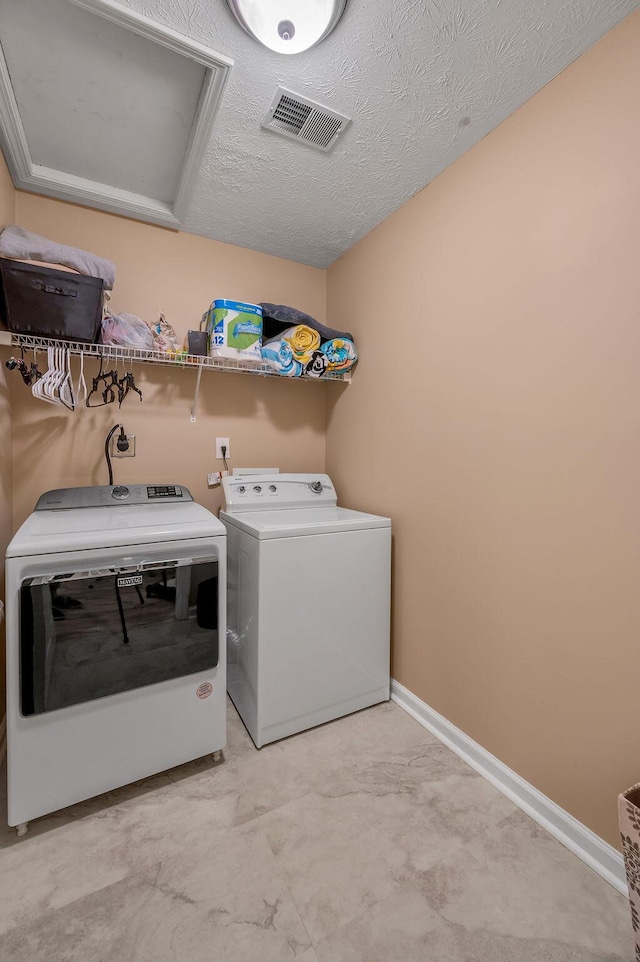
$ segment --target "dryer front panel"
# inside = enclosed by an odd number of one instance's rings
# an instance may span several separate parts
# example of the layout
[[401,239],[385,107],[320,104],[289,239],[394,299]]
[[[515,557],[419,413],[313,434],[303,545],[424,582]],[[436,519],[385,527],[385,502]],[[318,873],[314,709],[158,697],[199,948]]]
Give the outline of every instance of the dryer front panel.
[[[13,826],[222,749],[226,741],[226,649],[218,640],[226,637],[226,537],[172,541],[8,559],[6,566],[8,823]],[[30,604],[32,625],[26,625],[21,606]],[[126,641],[115,588],[120,592]]]
[[218,665],[218,558],[183,559],[53,573],[23,578],[20,588],[20,713],[25,716],[43,713],[211,669]]

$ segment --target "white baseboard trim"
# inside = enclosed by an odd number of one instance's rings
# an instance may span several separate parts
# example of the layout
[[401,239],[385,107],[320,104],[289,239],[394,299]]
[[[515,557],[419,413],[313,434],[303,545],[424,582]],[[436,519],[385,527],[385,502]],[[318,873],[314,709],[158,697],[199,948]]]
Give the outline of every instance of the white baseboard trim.
[[467,735],[398,682],[391,679],[391,698],[395,702],[508,798],[621,893],[628,897],[627,885],[622,855],[614,848],[491,754]]
[[6,730],[6,714],[0,723],[0,765],[2,764],[6,756],[7,747]]

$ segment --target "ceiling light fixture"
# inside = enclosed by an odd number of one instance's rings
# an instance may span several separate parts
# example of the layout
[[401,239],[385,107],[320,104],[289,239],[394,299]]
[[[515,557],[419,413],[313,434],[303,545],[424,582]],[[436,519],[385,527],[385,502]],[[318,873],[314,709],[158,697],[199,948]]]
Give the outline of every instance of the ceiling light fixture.
[[347,0],[227,0],[227,4],[237,21],[252,37],[265,46],[276,52],[286,54],[296,54],[313,47],[325,38],[337,25],[345,9]]

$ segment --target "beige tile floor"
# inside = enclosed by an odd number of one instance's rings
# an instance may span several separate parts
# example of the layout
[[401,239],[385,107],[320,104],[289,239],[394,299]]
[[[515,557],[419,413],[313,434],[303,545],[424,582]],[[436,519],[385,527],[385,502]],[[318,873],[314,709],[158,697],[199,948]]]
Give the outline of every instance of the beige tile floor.
[[0,828],[0,961],[5,962],[288,962],[615,962],[634,958],[627,902],[394,704],[387,703],[256,751],[233,709],[229,706],[229,739],[224,763],[201,760],[35,822],[21,841],[10,829]]

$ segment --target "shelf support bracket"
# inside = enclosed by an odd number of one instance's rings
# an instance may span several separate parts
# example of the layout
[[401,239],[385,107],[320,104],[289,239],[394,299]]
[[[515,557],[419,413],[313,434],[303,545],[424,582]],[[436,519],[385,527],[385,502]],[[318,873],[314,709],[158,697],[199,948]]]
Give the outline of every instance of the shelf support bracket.
[[190,419],[191,423],[195,423],[197,419],[196,416],[196,412],[200,388],[203,366],[201,363],[198,367],[193,403],[191,410]]

